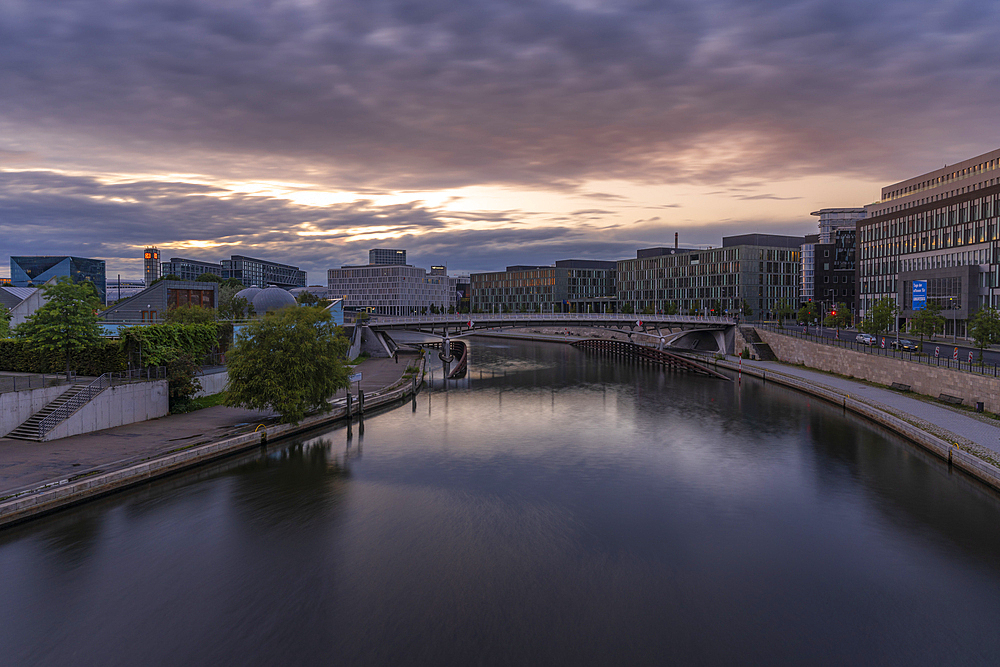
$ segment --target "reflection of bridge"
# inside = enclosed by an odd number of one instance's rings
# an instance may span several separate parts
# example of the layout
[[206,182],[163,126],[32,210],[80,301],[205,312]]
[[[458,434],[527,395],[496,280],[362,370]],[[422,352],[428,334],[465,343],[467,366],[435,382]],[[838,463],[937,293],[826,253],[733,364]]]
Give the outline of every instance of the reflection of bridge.
[[386,332],[395,331],[418,332],[446,339],[475,334],[479,330],[494,329],[536,327],[595,327],[618,331],[627,334],[630,339],[638,335],[643,342],[655,342],[658,348],[669,347],[710,351],[729,351],[733,349],[736,320],[726,317],[577,313],[525,314],[495,314],[477,313],[470,314],[405,317],[374,316],[363,322],[362,327],[352,337],[359,351],[365,329],[390,353],[396,347]]

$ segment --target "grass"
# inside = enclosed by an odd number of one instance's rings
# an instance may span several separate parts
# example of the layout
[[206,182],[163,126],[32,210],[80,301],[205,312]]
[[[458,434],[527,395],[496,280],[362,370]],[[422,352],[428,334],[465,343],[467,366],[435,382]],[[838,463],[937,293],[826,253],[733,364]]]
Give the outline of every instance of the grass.
[[225,392],[218,393],[193,399],[181,406],[176,406],[171,410],[171,414],[180,414],[190,412],[223,404],[226,396]]

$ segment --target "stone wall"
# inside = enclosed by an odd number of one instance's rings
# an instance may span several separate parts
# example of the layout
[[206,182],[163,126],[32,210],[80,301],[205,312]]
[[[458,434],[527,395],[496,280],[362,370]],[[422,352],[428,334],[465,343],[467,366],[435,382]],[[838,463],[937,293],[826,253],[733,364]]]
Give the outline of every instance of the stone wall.
[[228,372],[224,371],[210,374],[198,375],[197,378],[201,385],[201,390],[194,395],[195,398],[216,394],[223,391],[228,381]]
[[71,384],[64,384],[55,386],[22,391],[0,393],[0,437],[4,436],[18,426],[70,388]]
[[869,354],[835,346],[817,343],[765,329],[757,328],[758,335],[766,342],[781,361],[805,366],[887,385],[898,383],[909,385],[913,391],[934,397],[944,394],[963,398],[965,406],[972,406],[981,401],[989,412],[1000,413],[1000,379],[946,368],[916,363],[890,357]]
[[108,388],[79,410],[54,428],[44,439],[53,440],[79,434],[91,432],[161,417],[169,413],[167,380],[156,380],[115,386]]

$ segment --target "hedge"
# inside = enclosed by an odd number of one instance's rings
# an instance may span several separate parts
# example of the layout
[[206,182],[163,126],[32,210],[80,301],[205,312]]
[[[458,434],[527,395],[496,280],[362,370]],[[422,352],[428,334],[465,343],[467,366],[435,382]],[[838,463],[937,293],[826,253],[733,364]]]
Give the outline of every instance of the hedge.
[[[0,343],[0,370],[16,372],[43,373],[58,373],[66,370],[65,355],[31,348],[26,341],[18,339],[2,339]],[[70,368],[80,375],[97,376],[107,372],[119,372],[127,369],[127,358],[124,347],[120,341],[104,341],[74,356]]]

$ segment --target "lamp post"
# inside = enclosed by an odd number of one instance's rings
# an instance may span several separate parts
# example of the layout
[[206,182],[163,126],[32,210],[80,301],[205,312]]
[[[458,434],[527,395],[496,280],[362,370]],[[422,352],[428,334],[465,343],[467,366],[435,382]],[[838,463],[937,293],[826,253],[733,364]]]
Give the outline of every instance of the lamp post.
[[954,297],[949,297],[949,310],[952,314],[953,326],[953,343],[957,344],[957,316],[954,309]]

